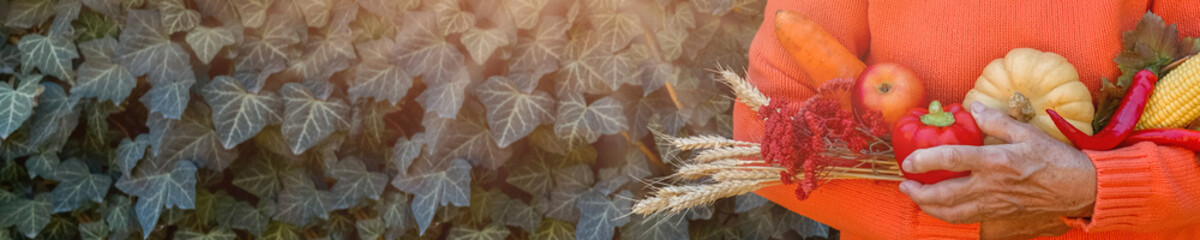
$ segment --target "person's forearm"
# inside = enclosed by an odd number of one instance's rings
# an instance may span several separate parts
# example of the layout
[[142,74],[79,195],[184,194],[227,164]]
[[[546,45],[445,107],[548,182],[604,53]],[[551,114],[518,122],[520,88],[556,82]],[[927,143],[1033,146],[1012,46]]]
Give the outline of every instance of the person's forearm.
[[1099,232],[1117,230],[1141,232],[1157,231],[1191,226],[1200,227],[1200,205],[1200,165],[1197,161],[1195,153],[1178,148],[1158,146],[1148,142],[1128,147],[1109,151],[1086,151],[1097,168],[1097,194],[1094,211],[1091,218],[1079,218],[1067,220],[1069,224],[1089,232]]

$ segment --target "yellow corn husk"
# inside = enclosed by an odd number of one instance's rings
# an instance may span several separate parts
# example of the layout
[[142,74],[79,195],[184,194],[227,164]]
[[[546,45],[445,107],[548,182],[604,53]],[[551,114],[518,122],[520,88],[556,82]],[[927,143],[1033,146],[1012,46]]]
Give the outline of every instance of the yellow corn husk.
[[1177,68],[1161,79],[1156,85],[1153,92],[1148,101],[1144,112],[1135,129],[1172,128],[1177,128],[1185,126],[1200,116],[1200,57],[1194,57],[1185,61]]

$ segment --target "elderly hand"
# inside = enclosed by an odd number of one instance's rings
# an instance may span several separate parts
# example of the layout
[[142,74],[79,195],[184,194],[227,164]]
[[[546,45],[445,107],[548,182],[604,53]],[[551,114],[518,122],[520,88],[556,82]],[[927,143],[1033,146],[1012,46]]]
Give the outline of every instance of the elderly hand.
[[1096,171],[1090,160],[1084,153],[1045,134],[1031,125],[1014,120],[997,110],[989,109],[977,103],[970,107],[978,125],[985,134],[1007,142],[1007,144],[983,146],[941,146],[914,151],[904,162],[902,168],[907,172],[920,173],[936,170],[971,171],[971,176],[946,180],[935,184],[923,184],[910,180],[900,183],[900,191],[908,195],[926,213],[951,223],[967,223],[984,222],[985,230],[989,222],[1000,223],[1004,220],[1026,219],[1030,218],[1087,217],[1091,215],[1096,195]]

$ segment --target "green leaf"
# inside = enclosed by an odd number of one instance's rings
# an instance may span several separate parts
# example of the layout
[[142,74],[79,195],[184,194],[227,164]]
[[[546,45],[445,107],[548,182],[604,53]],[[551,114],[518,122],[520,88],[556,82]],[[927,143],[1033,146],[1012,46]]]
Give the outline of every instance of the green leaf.
[[55,6],[55,16],[50,27],[48,34],[56,36],[77,36],[71,23],[78,18],[81,10],[82,10],[82,4],[76,0],[70,0],[68,1],[60,1]]
[[615,232],[615,228],[624,225],[630,221],[628,217],[632,204],[631,193],[626,190],[610,199],[598,191],[589,191],[578,199],[578,207],[582,214],[581,218],[575,232],[577,239],[588,239],[601,240],[612,239]]
[[106,15],[113,16],[120,15],[120,8],[119,1],[115,0],[81,0],[83,4],[93,11],[105,14]]
[[622,105],[615,99],[611,97],[603,97],[589,104],[583,96],[578,94],[570,94],[565,96],[560,96],[557,119],[554,130],[561,138],[588,144],[595,142],[601,135],[616,134],[628,129],[627,121],[624,114]]
[[56,13],[54,8],[57,4],[57,0],[14,0],[7,11],[7,19],[5,22],[5,27],[18,28],[28,28],[43,23]]
[[770,202],[766,199],[757,194],[742,194],[735,197],[735,213],[744,213],[756,209],[765,205]]
[[281,130],[293,153],[298,155],[328,137],[335,131],[348,128],[349,107],[342,99],[323,100],[319,99],[299,84],[293,83],[285,84],[281,91],[283,95],[286,115],[283,121]]
[[464,207],[469,205],[470,194],[469,187],[471,166],[465,161],[461,159],[456,159],[449,161],[437,161],[422,159],[411,171],[399,175],[390,183],[396,188],[415,195],[411,207],[419,228],[419,233],[423,234],[431,222],[438,206],[446,206],[450,204],[457,206]]
[[99,211],[103,217],[104,222],[108,225],[108,230],[115,235],[123,234],[127,235],[132,232],[137,231],[137,224],[134,218],[134,211],[132,205],[132,201],[126,196],[122,194],[114,194],[109,196],[108,200],[102,203]]
[[4,44],[5,45],[0,46],[0,74],[11,74],[15,73],[15,69],[19,66],[21,57],[20,50],[16,46]]
[[415,159],[420,155],[422,150],[426,143],[425,134],[423,133],[418,133],[407,139],[403,138],[398,138],[392,149],[390,160],[396,167],[402,171],[406,172],[412,164]]
[[43,152],[49,151],[54,152],[60,151],[66,143],[79,122],[81,110],[78,106],[79,99],[68,96],[61,86],[53,82],[42,82],[44,92],[36,98],[37,105],[32,116],[28,121],[30,123],[27,127],[31,135],[28,140],[29,144],[40,147]]
[[528,232],[535,232],[544,217],[536,207],[530,205],[519,199],[510,199],[507,205],[503,208],[504,212],[504,222],[509,226],[519,227]]
[[621,229],[621,238],[626,239],[652,239],[675,240],[682,240],[689,239],[689,222],[685,218],[685,214],[657,214],[647,215],[633,214],[628,217],[632,223]]
[[36,239],[64,239],[79,238],[78,227],[72,220],[62,216],[52,215],[50,218],[50,222],[43,228]]
[[299,240],[303,239],[303,238],[294,226],[290,224],[282,222],[271,222],[267,229],[263,234],[262,239],[267,240]]
[[669,27],[656,33],[657,38],[659,45],[662,50],[663,59],[667,61],[673,61],[677,59],[682,55],[684,44],[689,36],[689,32],[684,27]]
[[16,230],[28,238],[35,238],[50,222],[52,206],[50,202],[50,197],[48,193],[38,194],[38,195],[32,199],[17,199],[6,201],[6,203],[0,206],[0,228],[6,228],[14,226]]
[[497,76],[489,78],[487,82],[475,89],[475,94],[486,107],[490,132],[499,147],[505,147],[525,137],[539,125],[554,122],[553,110],[555,102],[550,94],[540,91],[536,91],[531,94],[522,93],[510,78]]
[[175,207],[181,209],[191,209],[195,208],[196,186],[196,174],[197,168],[189,161],[177,161],[169,166],[158,161],[147,161],[137,168],[132,175],[125,176],[117,181],[116,187],[126,193],[139,197],[135,211],[144,233],[144,237],[150,236],[164,207]]
[[772,235],[776,232],[777,225],[777,221],[772,210],[775,205],[771,205],[763,206],[739,215],[734,224],[739,229],[740,229],[745,239],[770,239]]
[[564,18],[553,16],[548,16],[542,18],[532,33],[532,37],[524,37],[519,39],[515,47],[513,56],[510,63],[510,70],[532,70],[544,68],[548,66],[550,70],[556,70],[559,62],[563,56],[561,55],[568,42],[565,32],[572,27]]
[[368,198],[374,200],[378,200],[388,183],[388,178],[387,174],[368,171],[364,163],[356,158],[350,157],[337,162],[332,171],[332,176],[338,180],[332,188],[333,194],[338,198],[332,209],[347,209],[355,205],[364,198]]
[[205,64],[209,64],[216,55],[223,47],[231,45],[237,42],[234,33],[229,29],[222,27],[216,27],[196,26],[186,35],[185,40],[191,47],[200,61]]
[[260,237],[263,232],[265,231],[270,220],[267,216],[258,209],[246,202],[240,201],[228,195],[219,196],[215,204],[216,214],[216,221],[219,226],[235,229],[245,230],[250,233]]
[[109,238],[109,227],[102,221],[94,221],[96,222],[80,223],[78,226],[78,230],[82,239],[89,240],[103,240]]
[[37,34],[23,36],[17,45],[22,54],[21,56],[23,69],[28,72],[35,68],[39,69],[44,74],[51,75],[64,80],[73,81],[73,66],[71,61],[79,56],[75,46],[70,39],[56,35],[46,36]]
[[285,222],[301,226],[307,225],[313,217],[318,217],[322,219],[328,219],[337,198],[334,194],[328,191],[318,190],[311,184],[297,186],[285,184],[286,187],[279,193],[277,202],[279,209],[273,217],[276,220]]
[[42,153],[32,156],[26,160],[26,167],[30,180],[40,175],[44,178],[49,179],[53,179],[54,177],[55,170],[61,162],[57,154],[52,152],[42,152]]
[[426,111],[427,115],[434,115],[429,113],[434,113],[443,118],[453,118],[457,114],[464,104],[466,97],[466,89],[471,82],[469,74],[465,70],[459,71],[454,78],[443,81],[432,82],[430,86],[421,94],[415,99]]
[[116,158],[115,163],[123,174],[127,175],[131,175],[132,171],[139,161],[142,160],[150,143],[148,141],[148,135],[142,134],[137,137],[135,141],[128,138],[123,139],[117,148]]
[[71,95],[82,98],[94,97],[99,101],[111,101],[115,104],[121,104],[137,84],[137,80],[127,68],[114,62],[115,52],[118,45],[117,41],[110,36],[78,44],[86,59],[77,71],[79,80],[76,85],[71,88]]
[[575,225],[570,223],[547,218],[543,220],[538,229],[533,235],[532,239],[539,240],[570,240],[575,239]]
[[475,25],[475,15],[470,12],[461,10],[459,0],[447,0],[434,3],[433,8],[437,16],[437,24],[443,28],[442,35],[448,35],[463,32]]
[[642,29],[636,15],[629,14],[617,11],[603,11],[589,15],[589,20],[592,25],[598,31],[598,35],[601,47],[614,52],[625,48],[631,41],[642,33]]
[[279,192],[283,187],[282,183],[284,175],[291,169],[290,162],[278,156],[268,153],[262,153],[249,161],[249,165],[244,167],[239,168],[232,182],[232,184],[244,190],[261,198],[269,198]]
[[509,19],[517,28],[528,30],[534,28],[539,22],[539,18],[543,14],[534,14],[540,12],[547,4],[549,0],[505,0],[503,1],[496,1],[502,5],[497,8],[496,18],[495,22],[502,22]]
[[212,127],[211,112],[206,105],[196,103],[192,105],[186,113],[176,123],[171,125],[166,136],[162,138],[160,153],[155,155],[155,159],[160,159],[164,162],[189,161],[195,162],[198,166],[220,171],[228,167],[238,156],[236,149],[223,149],[217,133]]
[[793,230],[802,237],[809,238],[814,238],[818,237],[823,238],[829,238],[829,233],[830,227],[807,217],[788,211],[784,216],[784,221],[781,223]]
[[421,74],[427,82],[447,82],[453,79],[462,78],[461,73],[466,71],[463,65],[464,57],[454,44],[445,38],[441,26],[432,13],[424,12],[412,12],[404,16],[406,26],[396,35],[396,43],[398,47],[395,58],[398,63]]
[[580,212],[577,207],[577,202],[584,194],[588,192],[595,181],[591,168],[586,165],[580,164],[564,168],[553,173],[553,180],[556,186],[551,190],[549,201],[538,208],[548,217],[564,221],[575,222],[580,218]]
[[442,129],[437,140],[437,147],[433,152],[433,156],[437,156],[438,161],[449,161],[459,158],[466,159],[474,165],[480,165],[493,170],[499,168],[511,156],[511,150],[499,147],[492,137],[493,135],[489,129],[483,113],[483,107],[478,103],[470,102],[458,117]]
[[323,27],[329,22],[330,12],[333,6],[333,0],[303,0],[296,3],[300,6],[309,27]]
[[177,80],[157,83],[151,83],[152,88],[139,99],[150,111],[150,113],[160,113],[164,118],[175,119],[179,119],[187,108],[190,98],[190,90],[193,84],[196,82],[194,77],[190,72],[183,75],[178,76]]
[[0,84],[0,119],[4,119],[0,124],[0,139],[6,139],[32,115],[35,98],[45,89],[39,84],[43,77],[39,75],[19,75],[16,90],[9,84]]
[[291,71],[298,72],[305,80],[322,80],[330,78],[334,74],[346,69],[350,67],[350,61],[357,58],[353,44],[353,33],[349,28],[343,27],[341,28],[331,28],[327,30],[324,36],[318,35],[309,36],[308,42],[305,46],[302,58],[290,62]]
[[374,209],[380,216],[389,229],[404,232],[413,222],[413,217],[410,211],[411,206],[408,197],[398,193],[390,192],[384,194],[383,200],[375,205]]
[[350,84],[347,92],[351,100],[356,102],[358,98],[372,98],[378,101],[387,101],[394,105],[404,99],[413,83],[413,77],[401,66],[393,63],[386,58],[386,54],[394,52],[394,45],[391,40],[383,38],[376,40],[356,44],[355,47],[361,57],[363,55],[363,62],[355,66],[354,84]]
[[52,192],[54,213],[72,211],[79,208],[84,202],[88,200],[99,203],[103,200],[113,180],[108,175],[91,173],[86,165],[81,161],[77,159],[70,159],[58,165],[53,176],[59,183]]
[[282,121],[279,111],[282,107],[282,102],[276,93],[268,91],[255,93],[248,90],[237,79],[227,76],[219,76],[199,91],[213,108],[212,120],[218,136],[225,149],[230,149],[258,134],[266,125],[278,123]]
[[267,15],[267,10],[274,0],[239,0],[230,2],[237,10],[240,16],[241,22],[245,27],[254,28],[260,27],[266,21]]
[[554,186],[552,175],[566,165],[561,161],[555,161],[556,159],[550,156],[550,153],[535,150],[530,153],[533,156],[528,156],[522,157],[528,162],[523,162],[516,168],[509,172],[506,182],[534,196],[546,196]]
[[387,229],[383,221],[378,218],[371,218],[373,219],[360,220],[356,222],[356,227],[358,235],[361,239],[382,239]]
[[236,238],[236,234],[229,230],[225,229],[215,229],[206,233],[202,232],[195,231],[191,229],[186,229],[175,232],[175,239],[196,240],[231,240]]
[[567,92],[599,94],[607,94],[618,89],[624,84],[636,85],[641,83],[635,78],[641,73],[636,73],[637,62],[630,51],[621,52],[611,51],[604,48],[598,33],[593,32],[576,38],[571,42],[566,51],[562,71],[558,77],[563,84],[558,85],[559,93]]
[[167,34],[184,31],[188,31],[199,25],[201,18],[199,12],[187,8],[183,0],[164,0],[159,2],[158,9],[161,14],[161,19]]
[[[289,59],[290,55],[295,54],[295,50],[292,45],[298,43],[301,37],[305,36],[304,25],[292,16],[273,14],[265,26],[254,31],[258,34],[245,36],[245,40],[239,43],[239,60],[236,69],[241,70],[255,70],[270,69],[276,65],[283,66]],[[239,1],[243,2],[256,2],[254,1]]]
[[[179,45],[171,41],[169,32],[162,25],[160,12],[152,10],[130,10],[127,15],[126,22],[119,38],[120,42],[117,51],[120,55],[116,60],[130,71],[135,76],[146,75],[149,82],[156,88],[162,88],[173,82],[186,82],[189,78],[194,82],[191,71],[188,53]],[[186,95],[180,93],[181,98],[186,99]],[[190,87],[191,83],[187,83],[186,86]]]
[[495,225],[490,225],[482,229],[474,229],[460,226],[450,229],[448,239],[457,240],[499,240],[506,239],[510,233],[508,229],[503,226]]
[[461,35],[461,41],[466,48],[471,57],[477,64],[482,65],[489,59],[497,48],[509,45],[510,41],[508,37],[508,32],[504,29],[498,28],[484,29],[472,27]]

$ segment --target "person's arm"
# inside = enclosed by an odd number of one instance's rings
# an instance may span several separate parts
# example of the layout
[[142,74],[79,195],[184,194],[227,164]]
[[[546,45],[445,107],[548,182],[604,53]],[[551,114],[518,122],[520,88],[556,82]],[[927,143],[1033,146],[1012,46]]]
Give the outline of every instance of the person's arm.
[[[969,239],[978,238],[978,224],[952,225],[920,212],[908,197],[898,192],[897,183],[865,180],[835,180],[823,186],[805,201],[797,200],[794,193],[797,185],[784,185],[765,188],[756,193],[795,212],[831,226],[844,232],[869,239],[890,239],[943,238]],[[812,95],[815,86],[808,86],[809,80],[803,71],[790,58],[775,39],[773,13],[781,9],[798,11],[820,24],[852,52],[861,57],[867,53],[869,41],[869,30],[867,24],[867,1],[772,0],[767,3],[765,13],[766,17],[751,46],[748,79],[768,97],[802,101]],[[761,142],[763,124],[748,107],[739,103],[734,106],[734,139]]]
[[1200,228],[1200,195],[1200,164],[1194,153],[1183,149],[1155,145],[1151,143],[1143,143],[1132,146],[1109,151],[1084,151],[1092,160],[1097,172],[1097,194],[1093,215],[1089,218],[1068,220],[1068,224],[1092,232],[1119,230],[1138,232],[1148,232],[1185,227]]

